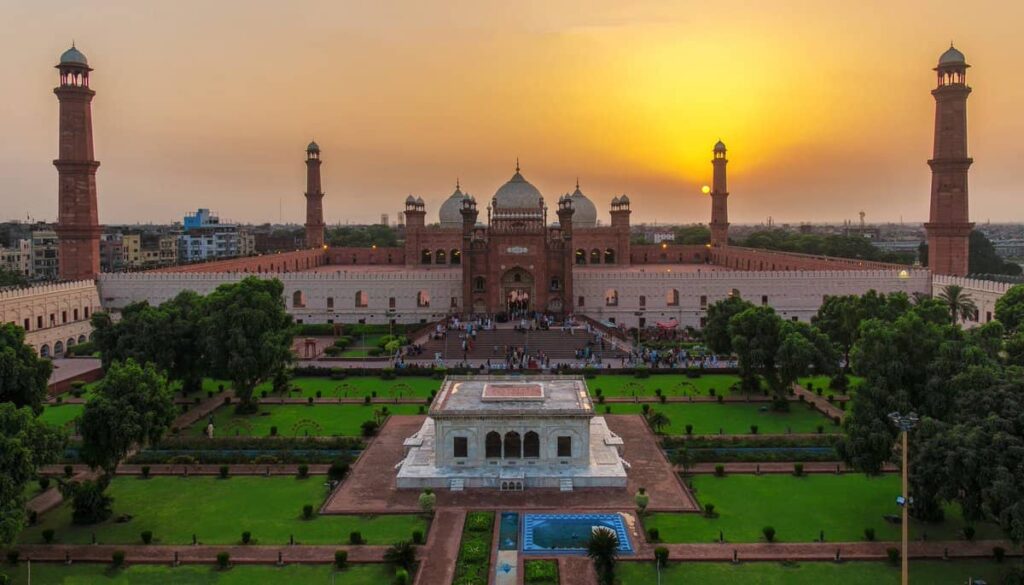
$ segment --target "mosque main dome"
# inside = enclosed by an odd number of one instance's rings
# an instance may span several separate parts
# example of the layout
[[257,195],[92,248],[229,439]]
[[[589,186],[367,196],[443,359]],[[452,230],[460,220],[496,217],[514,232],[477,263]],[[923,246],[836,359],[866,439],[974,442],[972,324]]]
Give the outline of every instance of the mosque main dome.
[[442,204],[439,209],[439,222],[442,227],[461,227],[462,223],[461,209],[463,204],[463,200],[469,197],[468,194],[463,193],[457,182],[456,189]]
[[511,209],[537,209],[541,207],[542,196],[539,190],[526,180],[521,174],[517,166],[516,172],[511,179],[499,188],[494,195],[494,203],[496,208]]

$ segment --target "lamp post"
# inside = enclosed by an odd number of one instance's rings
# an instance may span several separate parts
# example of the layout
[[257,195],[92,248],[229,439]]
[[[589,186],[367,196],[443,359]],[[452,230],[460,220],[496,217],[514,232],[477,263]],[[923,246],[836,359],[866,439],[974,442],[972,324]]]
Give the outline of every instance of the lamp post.
[[909,585],[909,552],[908,548],[909,534],[909,519],[908,514],[910,502],[908,491],[908,465],[908,437],[910,430],[919,422],[919,418],[914,411],[904,416],[897,411],[889,413],[888,417],[897,427],[901,433],[902,477],[902,493],[897,502],[902,508],[902,518],[901,522],[902,534],[901,569],[901,585]]

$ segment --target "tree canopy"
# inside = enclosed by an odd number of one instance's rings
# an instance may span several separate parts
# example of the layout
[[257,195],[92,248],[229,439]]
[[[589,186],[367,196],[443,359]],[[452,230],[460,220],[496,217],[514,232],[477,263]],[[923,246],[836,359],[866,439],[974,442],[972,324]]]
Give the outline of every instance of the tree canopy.
[[682,226],[675,230],[675,237],[674,241],[676,244],[691,245],[702,245],[710,242],[710,229],[705,225]]
[[29,408],[18,408],[9,401],[0,403],[0,468],[4,469],[0,477],[0,545],[11,544],[25,524],[25,486],[35,475],[37,468],[41,465],[55,462],[63,450],[66,439],[63,432],[37,419]]
[[881,319],[892,322],[911,307],[911,300],[903,293],[882,294],[871,290],[863,295],[828,296],[811,321],[817,327],[827,336],[842,354],[845,362],[844,370],[849,368],[850,351],[858,338],[860,324],[869,319]]
[[729,322],[732,317],[754,306],[753,304],[745,301],[736,295],[711,304],[708,308],[706,323],[703,332],[705,341],[710,350],[718,354],[727,355],[733,353],[732,336],[729,330]]
[[80,424],[83,446],[81,452],[82,460],[93,468],[100,467],[108,475],[114,472],[118,464],[135,445],[142,446],[157,442],[169,428],[176,415],[172,392],[165,377],[151,364],[141,365],[130,359],[124,362],[114,362],[108,369],[104,378],[97,386],[95,394],[85,405]]
[[202,327],[206,353],[212,372],[216,376],[231,380],[242,410],[256,410],[252,400],[253,389],[261,382],[269,379],[292,360],[291,346],[293,335],[291,318],[286,311],[282,297],[283,285],[276,279],[266,280],[255,277],[248,277],[239,282],[221,285],[206,298]]
[[855,235],[824,235],[796,233],[780,229],[752,232],[740,245],[748,247],[799,253],[886,262],[912,264],[915,259],[913,254],[886,252],[876,247],[866,238]]
[[1003,324],[1009,332],[1014,332],[1024,329],[1024,285],[1017,285],[1010,288],[1001,298],[997,300],[995,307],[995,318]]
[[383,247],[392,247],[398,245],[398,239],[395,230],[389,226],[379,225],[367,225],[365,226],[343,226],[328,228],[325,235],[327,243],[331,246],[367,248],[374,246]]
[[49,360],[38,357],[31,347],[25,344],[25,332],[21,327],[11,324],[2,324],[0,328],[0,402],[10,402],[17,407],[28,406],[36,412],[41,412],[42,403],[46,396],[49,377],[52,371],[52,364]]

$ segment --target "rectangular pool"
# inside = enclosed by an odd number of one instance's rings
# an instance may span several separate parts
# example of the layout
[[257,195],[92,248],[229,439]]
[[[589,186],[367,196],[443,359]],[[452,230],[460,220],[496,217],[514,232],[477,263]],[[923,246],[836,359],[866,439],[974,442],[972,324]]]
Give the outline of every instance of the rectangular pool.
[[518,550],[519,538],[519,514],[512,512],[502,512],[499,527],[499,550]]
[[585,553],[592,532],[597,526],[613,530],[618,538],[620,554],[633,554],[633,549],[622,516],[618,514],[607,514],[525,514],[522,535],[523,551],[527,553],[534,552],[577,554]]

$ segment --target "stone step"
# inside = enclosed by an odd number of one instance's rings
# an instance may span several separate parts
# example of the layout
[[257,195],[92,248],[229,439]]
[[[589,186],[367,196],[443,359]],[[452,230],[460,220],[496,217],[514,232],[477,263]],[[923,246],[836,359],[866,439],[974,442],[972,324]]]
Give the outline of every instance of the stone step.
[[573,480],[570,478],[564,478],[559,480],[559,487],[561,492],[569,492],[573,491]]
[[456,491],[460,492],[464,490],[464,483],[463,479],[459,478],[454,478],[450,480],[450,491]]

